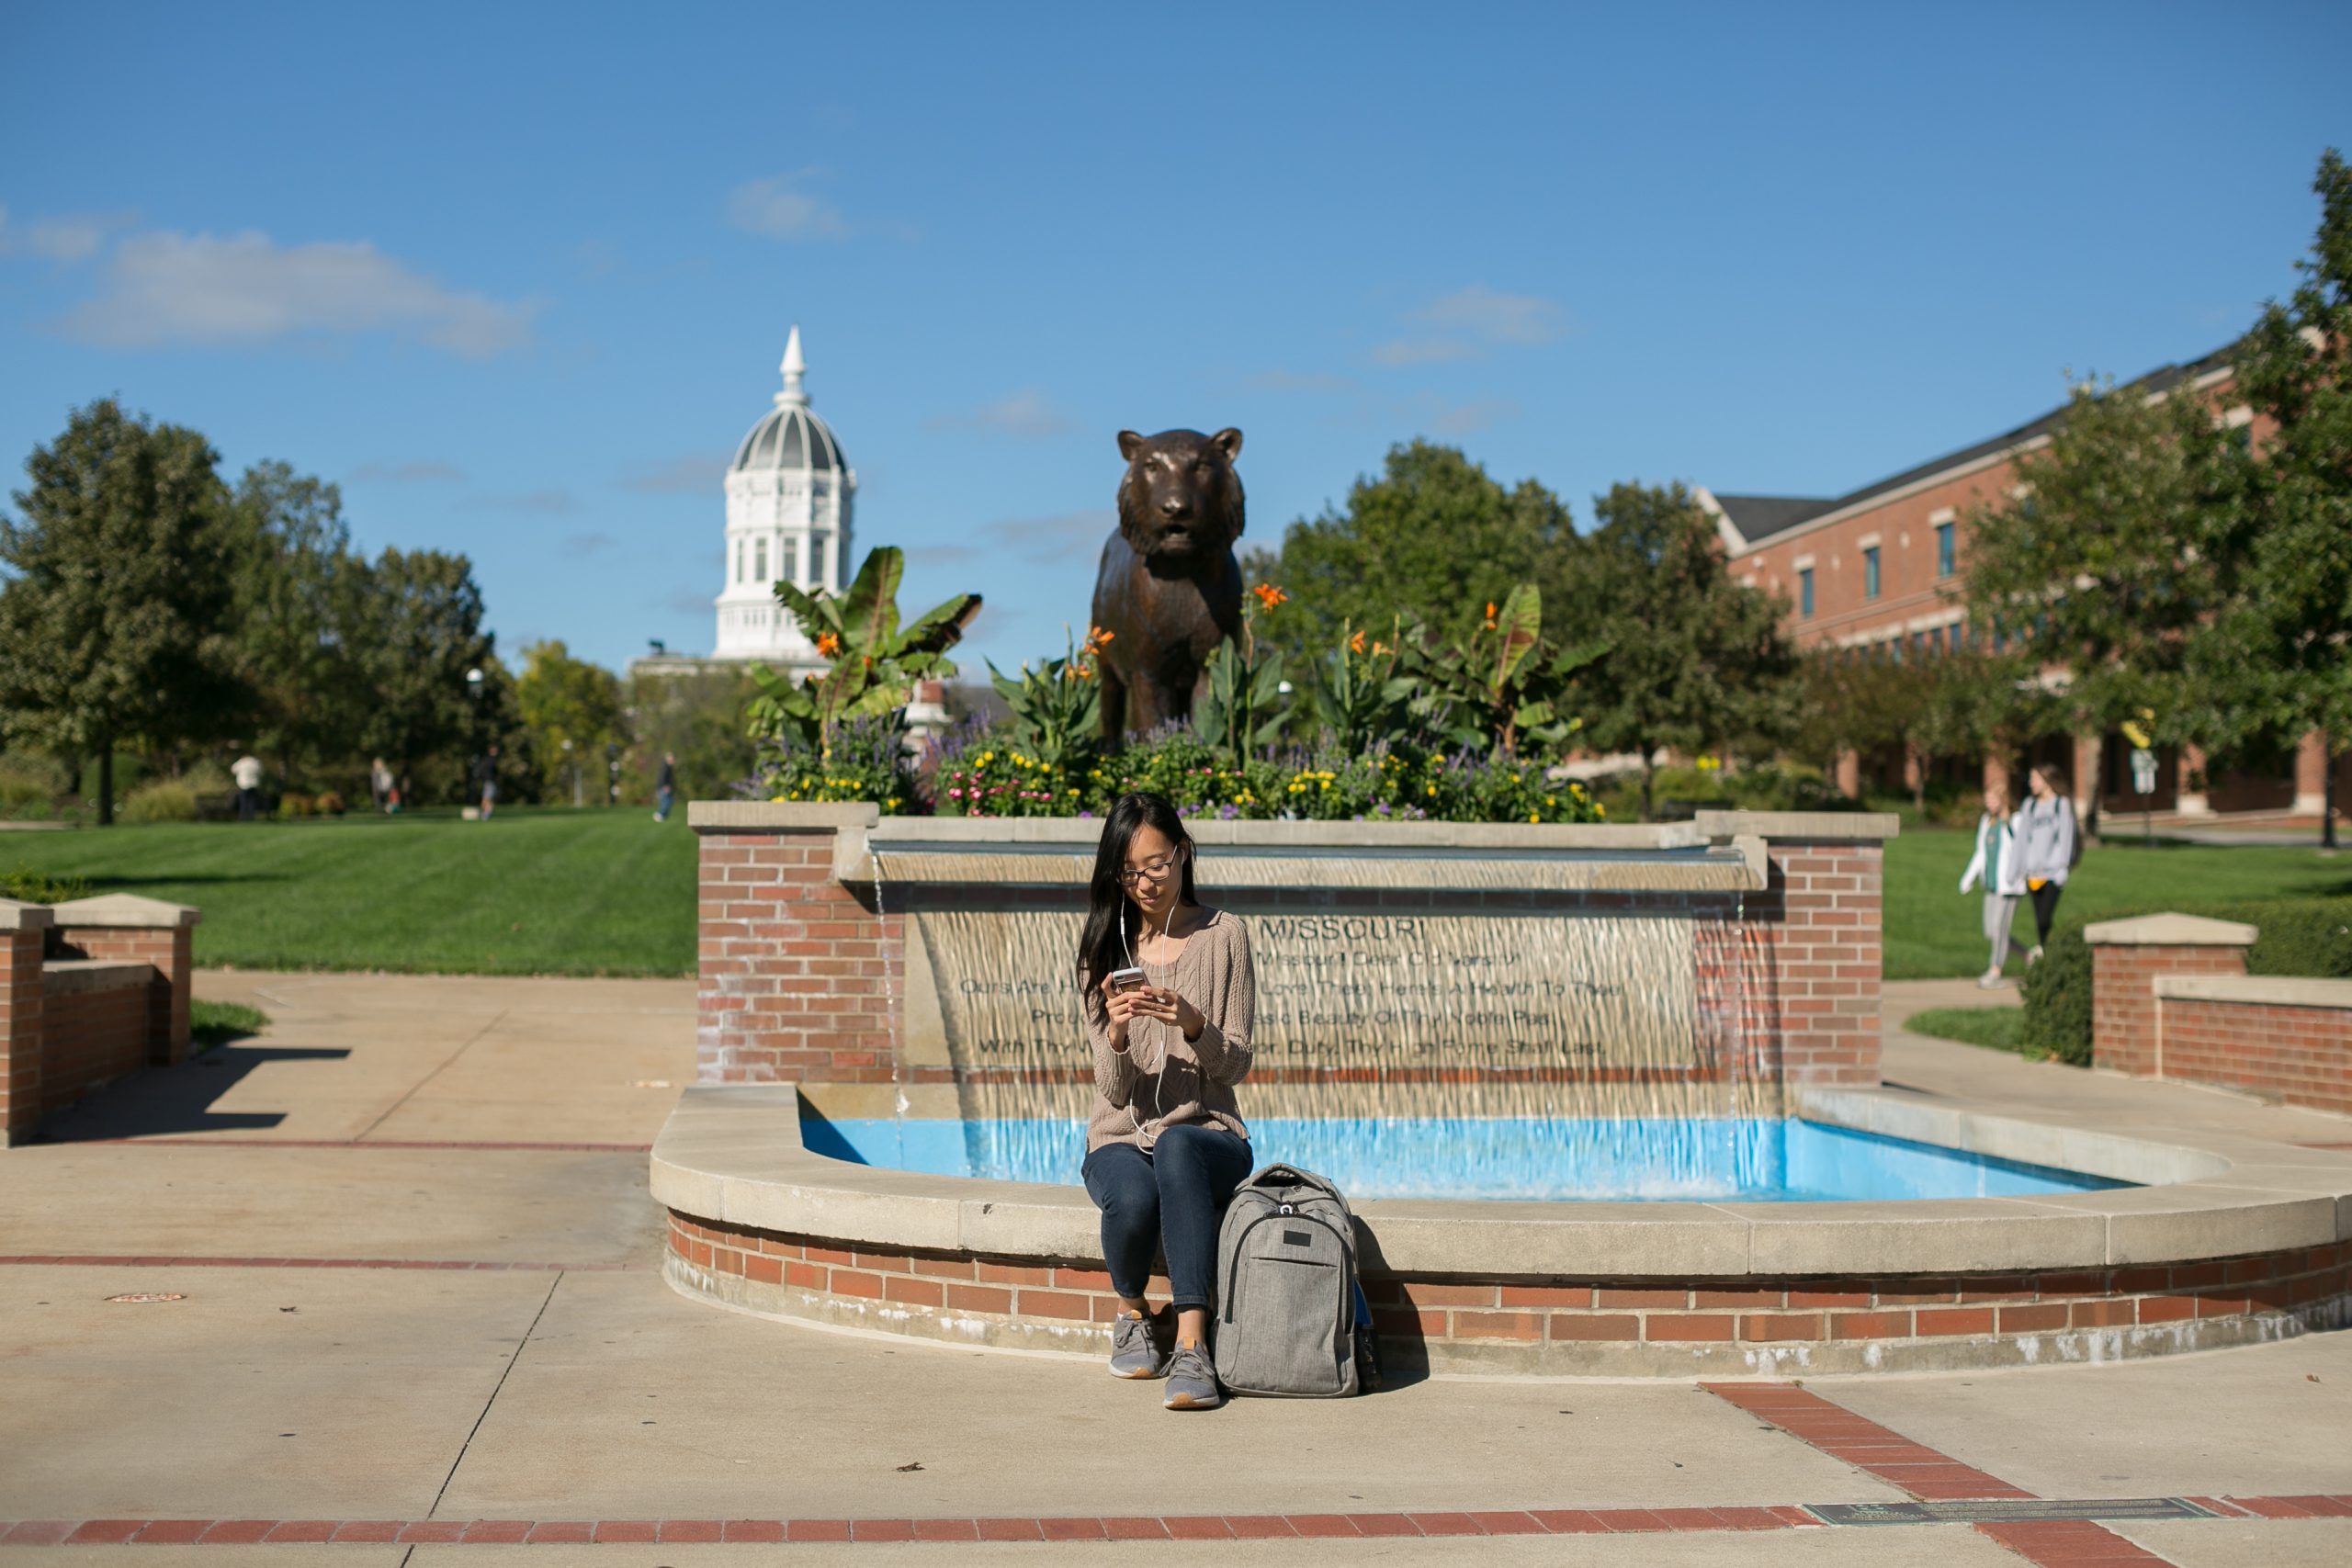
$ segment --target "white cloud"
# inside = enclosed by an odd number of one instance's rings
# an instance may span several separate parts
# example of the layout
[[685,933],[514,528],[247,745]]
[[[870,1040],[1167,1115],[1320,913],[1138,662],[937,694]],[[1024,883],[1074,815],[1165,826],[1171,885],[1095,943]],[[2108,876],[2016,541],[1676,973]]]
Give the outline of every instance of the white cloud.
[[797,187],[815,172],[805,169],[797,173],[751,180],[736,187],[728,200],[728,222],[739,230],[789,241],[846,238],[852,230],[838,208]]
[[1372,357],[1377,363],[1389,366],[1406,366],[1453,361],[1469,358],[1481,352],[1481,346],[1459,338],[1424,337],[1396,338],[1374,349]]
[[1461,332],[1488,343],[1525,344],[1547,342],[1561,331],[1562,311],[1555,302],[1539,297],[1498,292],[1478,283],[1442,298],[1418,314],[1418,318],[1442,329]]
[[975,562],[1011,559],[1029,565],[1065,564],[1075,558],[1092,561],[1117,524],[1113,509],[1091,510],[1041,517],[1002,519],[970,528],[959,540],[908,547],[909,560],[929,567],[961,566]]
[[1521,411],[1513,400],[1498,398],[1475,400],[1444,410],[1435,417],[1434,427],[1442,433],[1458,434],[1474,433],[1514,416]]
[[1527,346],[1551,341],[1565,330],[1565,314],[1555,302],[1537,296],[1500,292],[1478,283],[1446,295],[1408,315],[1410,320],[1427,330],[1380,344],[1371,354],[1375,364],[1403,366],[1463,360],[1482,356],[1495,346]]
[[37,220],[27,229],[12,227],[8,209],[0,206],[0,254],[29,254],[61,265],[77,264],[97,254],[112,234],[132,223],[136,216],[127,211],[68,214]]
[[967,413],[939,416],[929,422],[933,429],[970,428],[989,429],[1021,437],[1042,440],[1069,431],[1071,422],[1041,391],[1032,389],[1011,393]]
[[701,493],[717,490],[722,481],[732,453],[702,453],[684,455],[634,470],[621,479],[624,488],[645,494]]
[[452,465],[432,459],[394,463],[369,462],[362,464],[350,472],[345,482],[401,484],[464,482],[465,472]]
[[555,487],[528,492],[472,498],[464,503],[470,509],[511,512],[529,515],[567,515],[577,510],[576,500],[566,488]]
[[157,231],[131,236],[118,246],[107,265],[103,291],[71,313],[62,324],[74,335],[113,346],[141,347],[183,344],[256,344],[309,334],[399,333],[468,357],[485,357],[522,345],[537,307],[446,288],[367,242],[319,243],[280,247],[258,231],[224,237]]

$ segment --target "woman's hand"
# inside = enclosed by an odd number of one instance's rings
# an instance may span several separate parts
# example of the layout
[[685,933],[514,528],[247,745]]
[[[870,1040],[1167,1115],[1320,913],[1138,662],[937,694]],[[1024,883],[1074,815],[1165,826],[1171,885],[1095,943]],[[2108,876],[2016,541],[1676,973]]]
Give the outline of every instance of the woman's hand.
[[1195,1039],[1205,1026],[1205,1019],[1189,1000],[1170,988],[1148,987],[1141,988],[1141,999],[1135,1010],[1135,1015],[1154,1018],[1175,1025],[1188,1041]]
[[1136,1016],[1159,1016],[1149,1010],[1148,987],[1138,986],[1119,989],[1112,988],[1106,980],[1102,987],[1104,995],[1107,1018],[1106,1034],[1114,1050],[1124,1053],[1127,1049],[1129,1023]]

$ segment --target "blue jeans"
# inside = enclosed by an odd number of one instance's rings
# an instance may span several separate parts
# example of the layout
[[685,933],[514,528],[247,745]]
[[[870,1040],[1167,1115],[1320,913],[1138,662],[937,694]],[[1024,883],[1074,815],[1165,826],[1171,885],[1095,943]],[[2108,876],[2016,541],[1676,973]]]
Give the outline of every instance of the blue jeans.
[[1102,1253],[1115,1290],[1127,1300],[1143,1298],[1156,1248],[1165,1253],[1175,1308],[1206,1308],[1214,1304],[1216,1238],[1223,1210],[1252,1167],[1248,1142],[1216,1125],[1181,1123],[1163,1130],[1149,1155],[1129,1144],[1109,1144],[1086,1156],[1081,1173],[1089,1194],[1102,1211]]

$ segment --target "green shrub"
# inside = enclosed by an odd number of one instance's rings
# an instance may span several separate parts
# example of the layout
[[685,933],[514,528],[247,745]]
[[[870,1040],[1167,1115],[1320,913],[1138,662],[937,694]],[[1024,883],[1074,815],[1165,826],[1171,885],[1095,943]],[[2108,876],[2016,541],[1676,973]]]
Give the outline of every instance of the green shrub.
[[56,817],[60,799],[68,792],[65,770],[55,760],[39,752],[17,751],[0,754],[0,820],[49,820]]
[[0,874],[0,896],[24,902],[50,905],[72,901],[92,896],[92,887],[85,878],[53,878],[31,869],[20,867],[13,871]]
[[290,792],[279,796],[276,815],[282,819],[292,819],[311,816],[313,811],[313,803],[311,796]]
[[2315,978],[2352,978],[2352,897],[2268,901],[2216,908],[2215,916],[2256,925],[2260,935],[2245,957],[2249,974]]
[[314,811],[320,816],[340,816],[345,813],[346,807],[343,797],[335,791],[327,791],[317,795],[312,802]]
[[196,792],[183,781],[166,779],[149,783],[131,792],[120,807],[118,817],[123,823],[191,822],[197,818]]
[[2028,969],[2023,987],[2023,1019],[2018,1035],[2023,1046],[2073,1066],[2088,1066],[2092,1060],[2093,977],[2092,955],[2080,926],[2068,926],[2052,932],[2041,959]]

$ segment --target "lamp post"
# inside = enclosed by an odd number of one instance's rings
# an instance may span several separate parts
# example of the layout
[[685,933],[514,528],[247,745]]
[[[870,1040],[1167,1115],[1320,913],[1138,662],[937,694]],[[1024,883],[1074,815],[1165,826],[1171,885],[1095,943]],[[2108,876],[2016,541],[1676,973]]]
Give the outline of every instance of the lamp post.
[[573,740],[566,737],[560,743],[565,755],[566,765],[570,774],[573,788],[573,804],[576,809],[582,806],[582,793],[580,774],[576,761],[572,759]]
[[[471,721],[469,726],[472,756],[478,760],[482,756],[481,699],[484,681],[483,671],[477,666],[468,671],[465,679],[470,705]],[[466,782],[468,793],[472,793],[474,780],[469,776]]]
[[620,749],[617,743],[608,742],[605,748],[608,770],[608,806],[617,804],[618,787],[617,781]]

